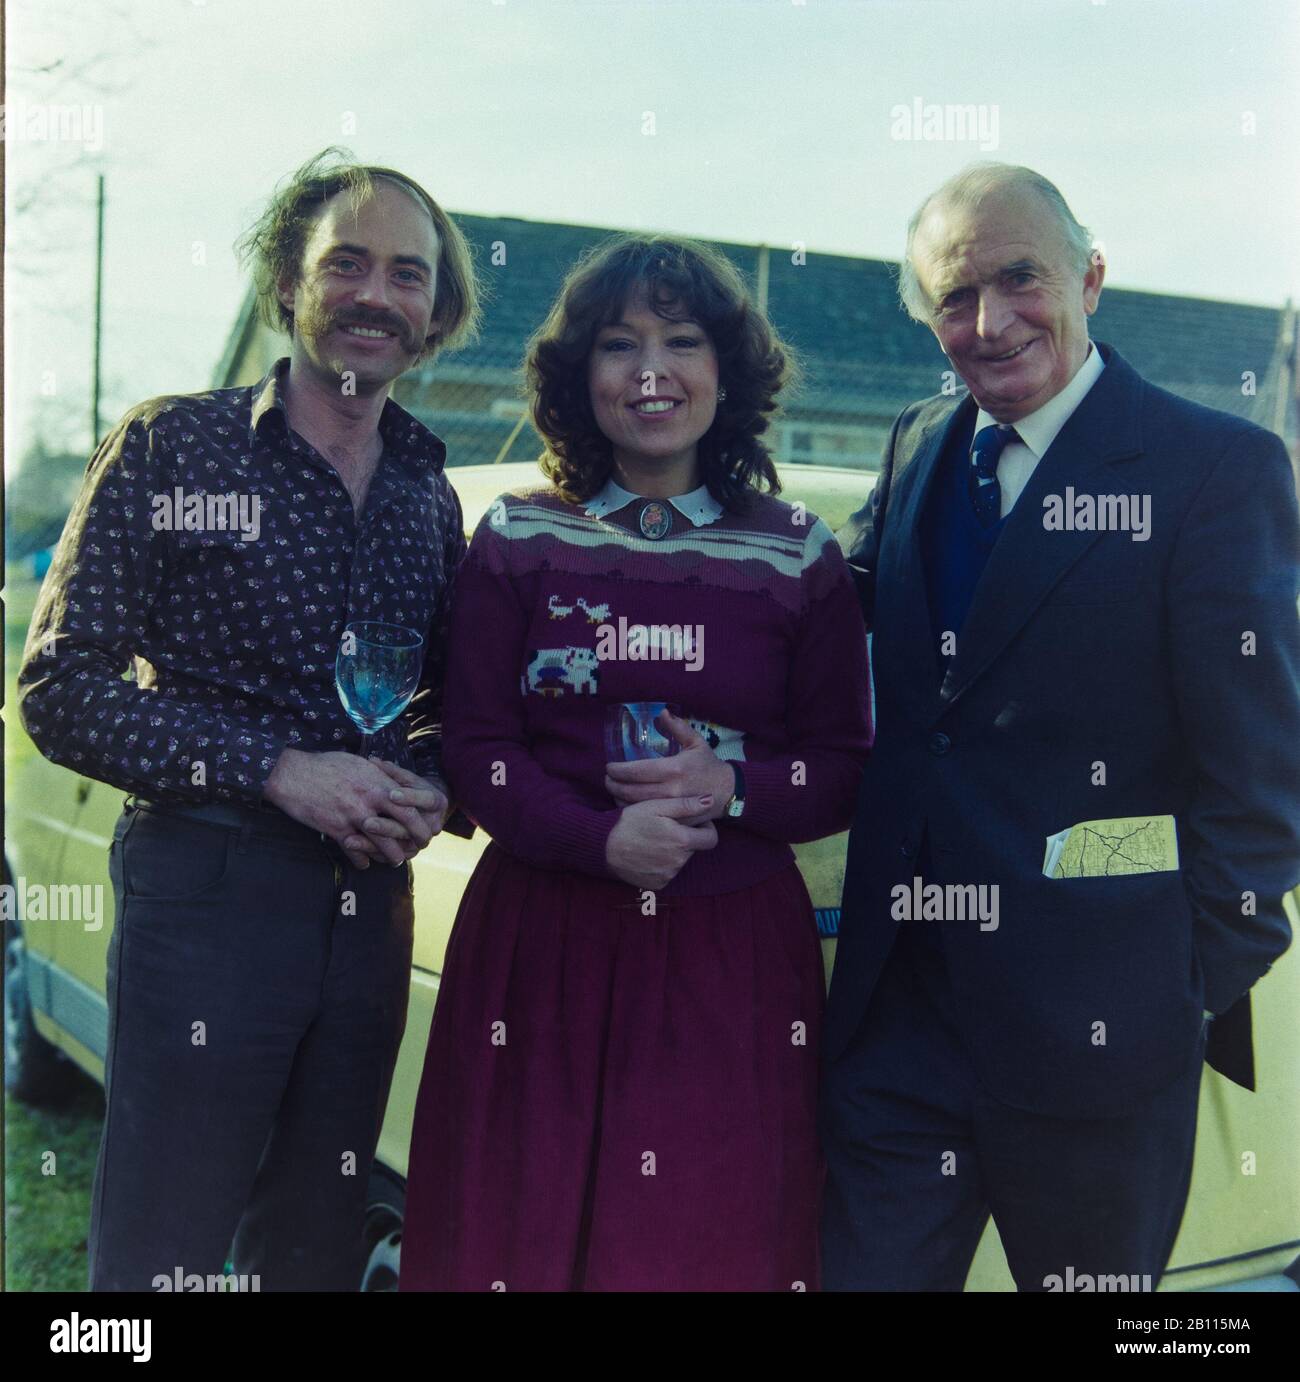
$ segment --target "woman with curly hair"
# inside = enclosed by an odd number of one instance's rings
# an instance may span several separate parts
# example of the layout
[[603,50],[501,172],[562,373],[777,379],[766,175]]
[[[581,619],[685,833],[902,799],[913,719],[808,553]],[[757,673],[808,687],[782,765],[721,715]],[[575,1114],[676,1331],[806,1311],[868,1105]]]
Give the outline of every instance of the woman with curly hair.
[[413,1127],[401,1289],[813,1289],[819,1281],[817,1229],[821,1173],[814,1108],[824,976],[813,910],[789,845],[846,829],[871,738],[865,635],[846,565],[825,523],[776,497],[777,474],[762,437],[794,363],[729,260],[709,247],[670,237],[616,236],[579,262],[528,350],[527,371],[548,484],[500,496],[477,528],[453,596],[444,710],[444,767],[456,799],[492,838],[466,888],[448,947]]

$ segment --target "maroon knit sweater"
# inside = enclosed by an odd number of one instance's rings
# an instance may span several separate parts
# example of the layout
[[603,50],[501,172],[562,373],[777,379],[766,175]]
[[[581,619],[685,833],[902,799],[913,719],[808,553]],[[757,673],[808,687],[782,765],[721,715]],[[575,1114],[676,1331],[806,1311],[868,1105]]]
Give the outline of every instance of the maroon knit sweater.
[[829,528],[811,513],[765,495],[750,512],[694,527],[673,509],[670,534],[654,541],[636,530],[639,503],[599,519],[547,487],[501,495],[480,522],[455,583],[444,704],[443,765],[457,801],[506,851],[537,866],[610,878],[604,847],[621,809],[605,790],[605,710],[622,701],[676,702],[723,758],[740,760],[748,794],[742,817],[717,819],[718,846],[695,854],[660,895],[718,894],[747,887],[779,871],[793,857],[789,845],[847,829],[872,739],[865,632],[846,563]]

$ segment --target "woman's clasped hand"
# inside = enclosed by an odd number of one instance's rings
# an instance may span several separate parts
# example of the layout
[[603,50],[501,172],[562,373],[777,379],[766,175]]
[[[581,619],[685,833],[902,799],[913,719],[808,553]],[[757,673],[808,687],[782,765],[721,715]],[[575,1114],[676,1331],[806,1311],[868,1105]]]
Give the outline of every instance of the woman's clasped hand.
[[732,789],[733,774],[688,722],[664,710],[656,721],[677,742],[680,751],[672,756],[606,764],[605,788],[624,809],[608,840],[606,854],[611,871],[622,880],[642,889],[658,890],[666,886],[697,851],[717,846],[717,830],[711,822],[721,814]]

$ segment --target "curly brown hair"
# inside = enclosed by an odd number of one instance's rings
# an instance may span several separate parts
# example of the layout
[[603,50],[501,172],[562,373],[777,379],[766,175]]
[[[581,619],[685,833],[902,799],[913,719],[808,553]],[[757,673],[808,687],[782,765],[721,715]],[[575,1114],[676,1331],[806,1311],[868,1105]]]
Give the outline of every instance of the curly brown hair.
[[463,345],[477,336],[480,314],[479,297],[471,251],[465,236],[438,203],[413,179],[389,167],[358,164],[346,150],[333,145],[305,163],[276,191],[255,223],[239,237],[235,247],[242,262],[251,263],[258,314],[268,327],[293,335],[294,313],[281,302],[276,289],[283,281],[296,282],[300,275],[302,255],[312,227],[325,202],[340,192],[347,192],[355,209],[372,196],[375,179],[384,179],[404,187],[424,205],[433,220],[439,245],[435,287],[435,314],[438,325],[427,338],[419,360],[431,359],[438,351]]
[[798,359],[752,300],[741,273],[720,251],[694,240],[660,235],[618,234],[590,248],[569,273],[547,318],[528,343],[525,369],[533,422],[545,443],[540,466],[563,496],[578,503],[600,491],[613,465],[612,445],[597,425],[588,387],[588,364],[598,330],[619,319],[628,301],[643,292],[652,310],[665,319],[692,318],[707,332],[717,353],[720,385],[726,388],[713,423],[697,445],[702,478],[714,498],[730,511],[744,508],[758,492],[779,493],[780,483],[768,448],[761,438],[777,408],[778,391],[798,380]]

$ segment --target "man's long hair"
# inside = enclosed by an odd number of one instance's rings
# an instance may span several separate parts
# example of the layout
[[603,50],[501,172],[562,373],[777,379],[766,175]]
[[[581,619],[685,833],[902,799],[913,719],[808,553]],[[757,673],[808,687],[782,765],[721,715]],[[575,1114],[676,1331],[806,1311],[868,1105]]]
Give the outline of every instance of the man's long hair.
[[283,283],[296,283],[301,273],[303,252],[313,224],[328,199],[345,192],[354,211],[373,195],[375,181],[380,178],[403,186],[427,208],[435,227],[439,244],[435,289],[435,325],[418,359],[430,359],[439,351],[466,344],[477,335],[480,315],[479,296],[470,247],[463,233],[424,188],[408,176],[388,167],[358,164],[346,149],[331,146],[303,164],[272,196],[261,216],[235,243],[241,261],[251,266],[259,318],[271,328],[293,334],[293,312],[279,300],[277,289]]

